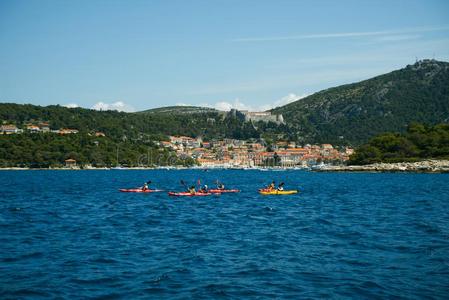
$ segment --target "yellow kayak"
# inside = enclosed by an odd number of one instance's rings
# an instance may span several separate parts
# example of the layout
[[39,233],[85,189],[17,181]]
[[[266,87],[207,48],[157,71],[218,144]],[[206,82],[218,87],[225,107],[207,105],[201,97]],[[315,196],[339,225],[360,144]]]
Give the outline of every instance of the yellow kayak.
[[263,195],[289,195],[298,193],[298,191],[296,190],[287,190],[281,191],[275,190],[271,191],[261,190],[258,192]]

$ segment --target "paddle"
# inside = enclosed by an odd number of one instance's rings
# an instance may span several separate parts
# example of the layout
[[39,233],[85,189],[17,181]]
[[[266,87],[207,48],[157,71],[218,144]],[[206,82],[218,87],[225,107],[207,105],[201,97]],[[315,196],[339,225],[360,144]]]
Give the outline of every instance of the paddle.
[[[151,184],[151,181],[147,181],[146,184],[149,185]],[[144,187],[143,185],[142,187],[139,188],[143,190],[144,188]]]
[[188,189],[186,183],[182,180],[179,182],[187,189]]
[[221,184],[221,183],[217,178],[216,183],[217,188],[220,188]]
[[278,186],[277,190],[276,191],[278,194],[281,189],[282,188],[282,190],[283,190],[284,182],[281,182]]

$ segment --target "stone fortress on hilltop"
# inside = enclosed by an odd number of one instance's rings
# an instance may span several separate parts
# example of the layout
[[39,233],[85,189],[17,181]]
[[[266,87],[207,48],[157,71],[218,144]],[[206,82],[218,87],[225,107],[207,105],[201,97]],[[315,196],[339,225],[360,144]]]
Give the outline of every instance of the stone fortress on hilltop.
[[245,121],[246,122],[252,122],[250,121],[257,122],[261,121],[266,122],[272,122],[278,124],[285,124],[284,118],[283,118],[282,114],[273,114],[270,112],[250,112],[246,110],[238,111],[240,110],[235,109],[231,109],[229,113],[230,113],[231,116],[239,118]]

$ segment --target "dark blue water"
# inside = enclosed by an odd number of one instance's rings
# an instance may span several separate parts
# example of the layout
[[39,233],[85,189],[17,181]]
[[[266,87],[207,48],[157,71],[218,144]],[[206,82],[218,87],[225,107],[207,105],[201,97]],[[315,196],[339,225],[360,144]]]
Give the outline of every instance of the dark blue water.
[[[335,174],[329,173],[237,171],[0,171],[0,298],[145,298],[353,298],[357,299],[374,298],[449,298],[449,174]],[[181,190],[180,178],[193,183],[199,178],[210,183],[218,179],[243,190],[242,194],[192,198],[170,198],[165,194],[130,194],[117,192],[117,188],[137,186],[150,179],[160,188],[168,190]],[[290,196],[259,196],[256,190],[273,179],[286,182],[286,188],[301,188],[301,194]]]

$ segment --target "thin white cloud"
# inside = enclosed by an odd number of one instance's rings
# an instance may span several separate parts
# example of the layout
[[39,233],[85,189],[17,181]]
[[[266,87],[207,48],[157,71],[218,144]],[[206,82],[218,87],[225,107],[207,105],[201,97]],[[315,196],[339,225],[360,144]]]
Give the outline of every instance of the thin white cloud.
[[338,38],[344,38],[380,36],[400,35],[414,33],[420,33],[440,31],[445,31],[449,30],[449,25],[445,25],[438,27],[421,27],[391,30],[374,31],[356,32],[325,33],[315,34],[309,34],[286,36],[260,37],[248,37],[232,39],[231,42],[260,42],[279,41],[292,40],[315,39]]
[[244,103],[238,98],[237,98],[233,101],[224,101],[226,100],[215,102],[214,104],[206,103],[192,104],[182,103],[178,103],[175,105],[180,106],[197,106],[202,107],[213,108],[222,111],[228,111],[232,109],[245,110],[249,110],[253,112],[254,108]]
[[294,93],[289,93],[288,95],[274,102],[274,104],[273,108],[276,107],[286,105],[288,104],[304,98],[310,95],[305,93],[298,95]]
[[78,108],[79,106],[78,104],[74,103],[70,103],[63,105],[64,107],[71,108]]
[[393,42],[411,40],[418,39],[422,36],[421,35],[413,34],[404,34],[400,35],[394,35],[382,36],[375,39],[375,41],[384,42]]
[[96,110],[100,110],[104,111],[109,110],[114,110],[126,112],[133,112],[136,110],[131,106],[129,105],[124,103],[123,101],[118,101],[113,103],[109,103],[101,102],[102,101],[98,102],[92,106],[92,109]]
[[236,98],[233,102],[221,101],[218,102],[213,105],[214,108],[219,110],[228,111],[232,109],[245,110],[254,110],[254,108],[242,102],[240,99]]
[[305,94],[298,95],[294,93],[289,93],[288,95],[281,98],[277,100],[273,103],[267,104],[260,106],[259,110],[261,111],[265,111],[270,110],[277,107],[283,106],[288,104],[299,100],[308,96],[310,95],[308,94],[303,93]]

